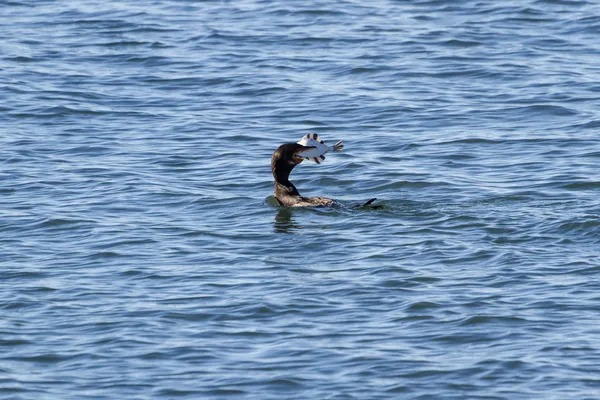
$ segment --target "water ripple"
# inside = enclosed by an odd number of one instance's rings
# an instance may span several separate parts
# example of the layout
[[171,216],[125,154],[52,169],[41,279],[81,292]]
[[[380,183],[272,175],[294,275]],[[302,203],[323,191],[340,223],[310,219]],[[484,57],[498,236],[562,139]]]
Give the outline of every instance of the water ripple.
[[[235,3],[168,0],[151,4],[88,0],[65,4],[49,1],[3,1],[0,109],[3,117],[0,225],[0,308],[5,313],[0,324],[0,391],[10,398],[148,398],[188,397],[268,399],[339,398],[533,398],[543,392],[547,399],[597,398],[600,353],[596,347],[600,230],[597,119],[598,5],[588,1],[530,0],[518,4],[432,0],[323,3],[276,3],[254,0]],[[327,140],[344,140],[347,148],[319,165],[302,163],[291,176],[303,194],[335,197],[344,207],[337,209],[280,209],[272,196],[271,154],[280,143],[296,141],[307,132],[317,132]],[[354,210],[348,207],[377,196],[381,210]]]

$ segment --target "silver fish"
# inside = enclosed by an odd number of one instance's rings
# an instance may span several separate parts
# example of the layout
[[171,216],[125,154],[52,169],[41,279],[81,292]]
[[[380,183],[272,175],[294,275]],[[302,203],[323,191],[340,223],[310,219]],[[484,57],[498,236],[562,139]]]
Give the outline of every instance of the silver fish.
[[308,147],[312,147],[314,148],[305,151],[296,153],[296,155],[302,158],[309,159],[319,164],[325,159],[325,155],[328,151],[337,152],[341,152],[344,146],[342,141],[339,141],[330,147],[325,144],[324,141],[319,138],[318,134],[314,133],[310,133],[306,135],[299,141],[297,143]]

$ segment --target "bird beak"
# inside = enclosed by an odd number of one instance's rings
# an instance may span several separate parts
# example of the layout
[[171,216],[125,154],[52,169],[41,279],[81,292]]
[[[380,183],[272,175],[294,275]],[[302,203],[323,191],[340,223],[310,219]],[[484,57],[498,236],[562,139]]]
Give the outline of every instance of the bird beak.
[[297,164],[301,163],[304,159],[304,158],[298,156],[296,151],[296,153],[294,153],[293,159]]

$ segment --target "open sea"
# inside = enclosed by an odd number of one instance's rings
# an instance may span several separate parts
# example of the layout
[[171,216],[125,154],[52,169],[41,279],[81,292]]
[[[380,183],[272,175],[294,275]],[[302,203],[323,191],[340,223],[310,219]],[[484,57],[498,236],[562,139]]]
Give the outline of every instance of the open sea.
[[[305,1],[231,0],[0,0],[0,400],[81,399],[190,399],[313,400],[378,399],[597,400],[600,396],[600,2],[589,0],[377,0]],[[280,143],[293,142],[314,131],[330,144],[343,139],[344,153],[329,155],[321,165],[305,161],[290,176],[303,195],[333,197],[347,206],[376,196],[381,209],[321,208],[288,209],[275,206],[269,158]]]

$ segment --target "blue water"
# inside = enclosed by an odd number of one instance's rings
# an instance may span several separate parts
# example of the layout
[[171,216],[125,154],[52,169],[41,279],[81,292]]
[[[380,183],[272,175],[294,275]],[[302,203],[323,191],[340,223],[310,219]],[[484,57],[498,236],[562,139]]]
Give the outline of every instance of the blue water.
[[[596,399],[600,397],[600,7],[596,2],[557,0],[489,1],[483,0],[343,1],[9,0],[0,5],[0,399]],[[270,156],[281,143],[296,141],[314,131],[330,142],[344,140],[344,153],[330,155],[322,165],[305,162],[293,170],[292,179],[303,195],[332,197],[347,205],[376,196],[383,210],[281,209],[273,205]]]

